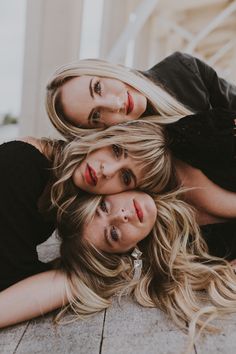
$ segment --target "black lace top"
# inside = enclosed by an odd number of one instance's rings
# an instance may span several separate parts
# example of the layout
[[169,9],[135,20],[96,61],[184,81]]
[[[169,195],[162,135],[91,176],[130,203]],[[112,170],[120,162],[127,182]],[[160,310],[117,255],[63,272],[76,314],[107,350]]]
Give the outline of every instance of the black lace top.
[[235,125],[234,120],[236,117],[236,112],[222,109],[214,109],[185,117],[174,123],[165,126],[169,142],[170,149],[175,157],[199,169],[210,179],[221,187],[232,191],[236,191],[236,160],[235,147],[236,139],[234,135]]
[[53,223],[45,220],[43,216],[38,209],[38,201],[49,179],[49,162],[36,148],[29,144],[18,141],[14,141],[0,145],[0,163],[1,167],[0,182],[0,193],[1,197],[0,202],[0,291],[25,277],[50,269],[48,265],[39,261],[36,250],[36,246],[46,240],[52,233],[54,229]]
[[[199,169],[211,180],[222,187],[231,191],[236,191],[236,170],[235,147],[236,140],[234,135],[235,127],[234,119],[236,118],[236,112],[220,109],[214,109],[208,111],[185,117],[175,123],[170,124],[166,126],[166,130],[169,142],[170,149],[175,157]],[[202,226],[201,228],[203,236],[208,245],[210,254],[231,260],[236,258],[236,220],[232,220],[227,222]]]

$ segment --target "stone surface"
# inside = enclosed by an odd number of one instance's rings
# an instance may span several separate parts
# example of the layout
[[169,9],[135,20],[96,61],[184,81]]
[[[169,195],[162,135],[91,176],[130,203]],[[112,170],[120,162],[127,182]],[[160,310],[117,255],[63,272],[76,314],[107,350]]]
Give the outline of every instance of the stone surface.
[[0,353],[3,354],[12,354],[14,353],[22,338],[27,328],[29,322],[25,322],[25,323],[4,329],[0,330]]
[[[187,345],[187,336],[181,331],[168,319],[166,314],[156,309],[144,308],[128,298],[123,298],[120,303],[115,298],[111,307],[106,311],[96,315],[84,321],[80,320],[69,324],[55,326],[52,321],[53,319],[53,314],[49,315],[5,329],[0,330],[0,354],[117,354],[182,354]],[[213,323],[223,330],[217,335],[207,335],[199,340],[192,352],[195,354],[236,354],[236,314],[226,316],[224,320],[217,320]],[[40,259],[46,261],[57,257],[59,245],[58,240],[53,236],[46,242],[38,247]]]
[[52,324],[52,316],[50,315],[31,321],[24,336],[24,337],[16,351],[17,354],[40,354],[44,353],[61,354],[94,354],[99,353],[103,324],[104,312],[83,321],[78,321],[65,325],[56,326]]
[[[159,310],[143,308],[135,303],[130,299],[126,298],[121,301],[121,306],[115,299],[111,308],[106,311],[82,321],[78,321],[64,325],[52,325],[53,314],[49,315],[6,329],[0,331],[0,354],[57,354],[182,354],[187,345],[187,336],[175,326],[172,322],[168,320],[167,316]],[[236,315],[232,315],[223,320],[218,320],[214,322],[223,331],[217,335],[207,335],[198,341],[195,349],[191,353],[198,354],[236,354],[236,339],[235,335],[236,327]]]
[[236,329],[236,317],[235,315],[234,322],[234,323],[229,322],[226,320],[227,321],[222,321],[221,326],[216,326],[221,329],[221,333],[216,335],[209,335],[205,336],[198,341],[197,344],[197,354],[221,354],[225,353],[230,354],[235,354],[236,352],[236,335],[235,337]]
[[150,309],[144,308],[136,304],[129,299],[121,301],[121,307],[115,300],[112,307],[107,310],[105,321],[104,332],[102,347],[102,354],[142,354],[146,353],[151,354],[161,353],[170,354],[182,353],[186,343],[186,335],[177,329],[167,318],[167,316],[157,309]]

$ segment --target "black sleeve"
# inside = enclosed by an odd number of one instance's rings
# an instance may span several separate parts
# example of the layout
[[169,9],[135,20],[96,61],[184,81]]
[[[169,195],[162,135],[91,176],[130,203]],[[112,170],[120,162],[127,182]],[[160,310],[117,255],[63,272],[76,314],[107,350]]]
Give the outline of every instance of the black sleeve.
[[184,54],[178,53],[182,58],[183,63],[188,66],[190,70],[195,71],[200,74],[202,81],[206,88],[210,103],[212,108],[218,108],[216,107],[224,108],[236,111],[236,85],[233,84],[218,76],[217,72],[213,68],[203,61],[188,54]]
[[0,245],[0,289],[3,289],[12,284],[28,276],[48,269],[47,265],[39,261],[36,250],[36,246],[46,240],[53,233],[54,226],[50,223],[46,221],[38,209],[38,201],[45,187],[49,177],[48,162],[44,156],[35,148],[29,144],[15,141],[15,142],[6,143],[0,146],[0,163],[1,167],[0,182]]
[[236,220],[232,220],[227,222],[201,226],[202,235],[207,244],[208,248],[209,254],[218,257],[225,258],[229,261],[236,259]]
[[147,71],[143,73],[145,75],[153,81],[161,85],[166,90],[187,107],[194,112],[203,111],[213,108],[219,107],[236,111],[236,86],[219,77],[214,69],[199,59],[187,54],[179,52],[175,52],[163,60]]
[[235,148],[234,125],[234,120],[236,117],[236,112],[222,109],[215,109],[204,112],[198,113],[194,115],[187,116],[174,123],[166,125],[166,130],[169,142],[169,146],[174,156],[202,170],[206,167],[213,166],[218,167],[229,166],[235,163]]

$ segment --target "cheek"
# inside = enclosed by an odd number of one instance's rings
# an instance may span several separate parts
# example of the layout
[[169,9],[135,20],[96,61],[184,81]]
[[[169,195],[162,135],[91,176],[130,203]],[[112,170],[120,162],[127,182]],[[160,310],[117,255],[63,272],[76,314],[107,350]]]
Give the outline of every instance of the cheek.
[[80,177],[79,179],[80,172],[79,168],[80,167],[76,168],[72,175],[72,180],[75,186],[80,187]]
[[124,84],[120,81],[112,81],[110,85],[109,85],[110,87],[108,88],[110,92],[113,91],[113,93],[119,94],[119,93],[123,92],[126,88]]
[[98,222],[92,222],[92,224],[88,226],[87,227],[84,232],[84,238],[89,244],[93,244],[95,247],[99,247],[101,242],[101,227]]

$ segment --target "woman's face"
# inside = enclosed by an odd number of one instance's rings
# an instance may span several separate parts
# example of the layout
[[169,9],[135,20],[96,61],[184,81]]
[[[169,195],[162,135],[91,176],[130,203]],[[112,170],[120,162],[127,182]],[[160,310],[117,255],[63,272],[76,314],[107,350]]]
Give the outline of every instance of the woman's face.
[[81,189],[90,193],[101,194],[112,194],[135,188],[139,185],[142,173],[141,167],[139,163],[129,156],[128,152],[117,145],[112,145],[94,151],[86,156],[86,158],[78,166],[73,173],[72,178],[74,184]]
[[146,97],[138,91],[130,86],[116,79],[92,76],[82,76],[80,77],[76,77],[66,82],[61,88],[61,101],[64,113],[71,123],[87,128],[105,127],[131,120],[137,119],[143,114],[146,109],[147,101]]
[[83,236],[86,240],[100,250],[111,253],[124,253],[134,248],[138,242],[145,238],[149,234],[153,227],[157,216],[157,210],[153,199],[147,194],[143,192],[132,191],[125,192],[113,195],[105,196],[96,211],[94,218],[84,227]]

